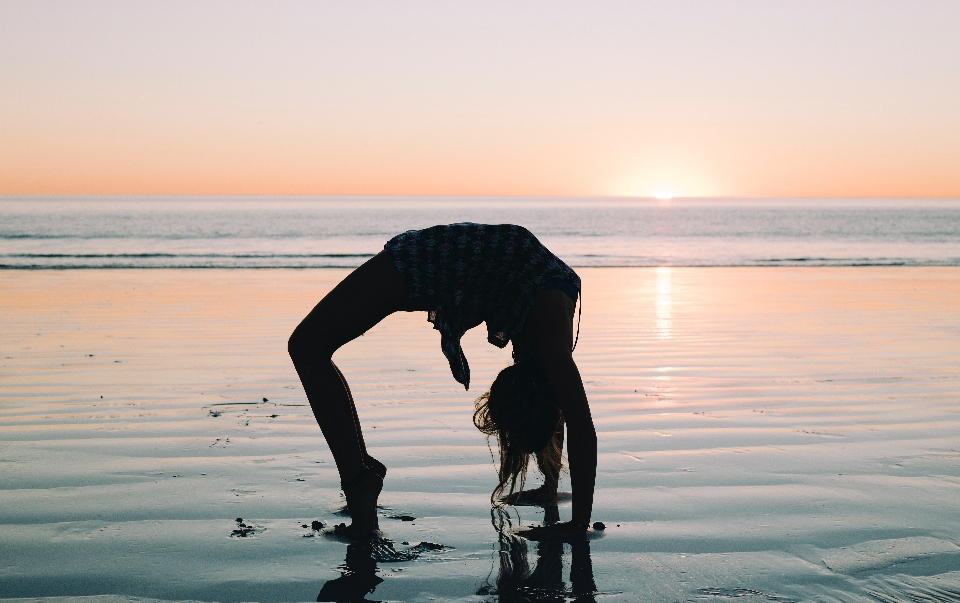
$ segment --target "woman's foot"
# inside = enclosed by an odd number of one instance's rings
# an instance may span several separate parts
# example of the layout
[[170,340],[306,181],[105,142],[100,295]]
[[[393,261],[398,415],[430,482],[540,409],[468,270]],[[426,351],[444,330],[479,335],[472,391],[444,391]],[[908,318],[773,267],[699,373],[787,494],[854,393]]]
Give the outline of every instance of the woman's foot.
[[383,486],[383,478],[373,471],[369,470],[342,486],[346,497],[348,510],[353,520],[350,525],[341,524],[335,527],[335,533],[339,535],[354,539],[361,539],[369,537],[378,528],[377,507],[378,498]]
[[550,487],[546,484],[532,490],[523,490],[501,498],[502,503],[510,505],[536,505],[540,506],[547,505],[556,505],[558,501],[557,487]]

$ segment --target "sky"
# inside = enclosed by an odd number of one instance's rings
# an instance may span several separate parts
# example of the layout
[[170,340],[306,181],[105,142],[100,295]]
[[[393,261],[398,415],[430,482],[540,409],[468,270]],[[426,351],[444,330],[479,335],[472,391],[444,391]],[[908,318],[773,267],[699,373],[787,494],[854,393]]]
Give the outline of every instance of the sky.
[[482,195],[817,197],[960,197],[960,1],[706,0],[571,2],[404,2],[88,1],[0,0],[0,195],[220,194],[247,195]]

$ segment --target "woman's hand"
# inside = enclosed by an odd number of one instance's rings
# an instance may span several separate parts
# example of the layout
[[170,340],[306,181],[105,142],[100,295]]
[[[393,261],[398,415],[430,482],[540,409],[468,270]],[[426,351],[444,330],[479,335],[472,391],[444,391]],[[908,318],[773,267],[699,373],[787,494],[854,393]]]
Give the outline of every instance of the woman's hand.
[[588,527],[571,521],[569,522],[556,523],[548,526],[540,526],[518,531],[517,534],[522,537],[532,540],[547,540],[551,539],[570,540],[578,540],[583,538],[588,531]]

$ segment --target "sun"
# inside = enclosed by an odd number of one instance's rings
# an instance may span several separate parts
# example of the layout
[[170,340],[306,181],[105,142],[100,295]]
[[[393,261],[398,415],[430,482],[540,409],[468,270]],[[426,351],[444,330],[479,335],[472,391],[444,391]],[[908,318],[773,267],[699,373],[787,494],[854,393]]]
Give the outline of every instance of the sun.
[[665,191],[661,190],[661,191],[656,192],[655,197],[659,200],[669,200],[673,198],[673,193],[669,191]]

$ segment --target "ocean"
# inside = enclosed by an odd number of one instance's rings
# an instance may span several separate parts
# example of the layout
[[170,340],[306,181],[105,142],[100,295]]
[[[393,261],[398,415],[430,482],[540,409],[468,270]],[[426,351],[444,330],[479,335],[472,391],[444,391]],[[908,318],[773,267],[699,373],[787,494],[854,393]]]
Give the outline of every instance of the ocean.
[[0,197],[0,269],[135,268],[353,268],[379,251],[387,239],[406,230],[453,222],[517,223],[528,227],[548,247],[573,267],[630,266],[871,266],[875,265],[960,266],[960,199],[627,199],[623,198],[297,197],[140,197],[74,198]]

